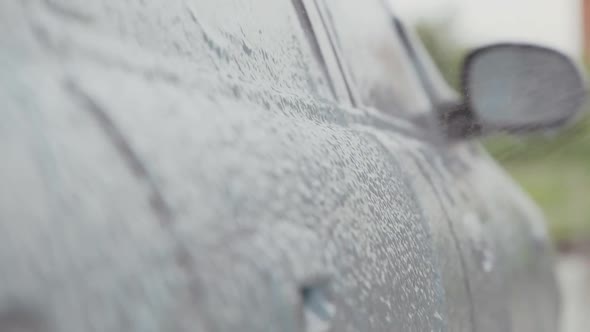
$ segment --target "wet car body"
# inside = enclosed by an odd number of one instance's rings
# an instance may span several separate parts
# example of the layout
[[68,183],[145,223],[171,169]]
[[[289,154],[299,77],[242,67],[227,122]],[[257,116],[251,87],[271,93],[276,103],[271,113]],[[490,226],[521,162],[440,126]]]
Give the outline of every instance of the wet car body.
[[454,98],[447,86],[429,87],[410,46],[394,23],[392,13],[379,1],[300,0],[123,2],[45,1],[4,2],[0,5],[2,89],[0,93],[2,162],[0,200],[0,331],[14,326],[39,331],[556,331],[558,309],[551,250],[540,211],[474,140],[449,138],[439,126],[435,96]]

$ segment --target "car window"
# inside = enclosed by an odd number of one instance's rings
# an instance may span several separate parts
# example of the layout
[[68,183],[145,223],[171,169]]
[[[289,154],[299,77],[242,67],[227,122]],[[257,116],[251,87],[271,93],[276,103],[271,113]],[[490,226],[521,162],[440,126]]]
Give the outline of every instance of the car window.
[[380,0],[347,1],[335,0],[317,0],[324,14],[324,18],[333,30],[334,44],[348,71],[347,76],[351,80],[350,84],[358,95],[359,103],[365,106],[371,106],[388,113],[415,116],[426,112],[431,109],[429,100],[422,86],[405,49],[402,40],[395,30],[390,12]]

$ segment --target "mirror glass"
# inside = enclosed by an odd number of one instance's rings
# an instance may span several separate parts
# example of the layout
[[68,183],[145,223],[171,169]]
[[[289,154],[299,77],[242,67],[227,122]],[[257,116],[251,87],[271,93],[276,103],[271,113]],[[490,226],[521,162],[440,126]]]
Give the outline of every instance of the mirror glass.
[[538,46],[502,44],[479,49],[471,54],[466,61],[463,86],[469,106],[484,127],[489,126],[505,128],[538,126],[542,127],[558,125],[566,121],[580,109],[585,99],[585,88],[581,73],[568,57],[558,52]]

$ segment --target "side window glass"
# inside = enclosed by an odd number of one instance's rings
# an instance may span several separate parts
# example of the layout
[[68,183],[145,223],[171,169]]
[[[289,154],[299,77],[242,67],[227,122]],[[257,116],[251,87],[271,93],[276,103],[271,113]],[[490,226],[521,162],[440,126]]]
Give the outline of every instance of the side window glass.
[[322,8],[324,19],[333,30],[334,45],[347,68],[351,86],[355,90],[362,105],[374,107],[385,112],[398,115],[407,115],[411,117],[428,112],[431,108],[430,102],[422,86],[400,38],[397,34],[391,18],[390,12],[380,0],[351,1],[330,0],[317,0]]

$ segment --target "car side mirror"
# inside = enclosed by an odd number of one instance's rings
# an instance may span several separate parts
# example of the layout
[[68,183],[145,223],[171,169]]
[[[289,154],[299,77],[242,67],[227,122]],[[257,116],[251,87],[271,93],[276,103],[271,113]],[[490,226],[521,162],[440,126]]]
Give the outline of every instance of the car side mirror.
[[469,54],[464,63],[462,76],[463,104],[458,111],[450,113],[453,130],[461,136],[491,133],[501,131],[516,133],[531,132],[558,127],[570,121],[580,110],[586,98],[585,82],[581,71],[570,58],[559,52],[543,47],[521,44],[497,44],[477,49]]

